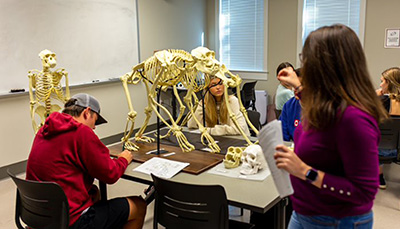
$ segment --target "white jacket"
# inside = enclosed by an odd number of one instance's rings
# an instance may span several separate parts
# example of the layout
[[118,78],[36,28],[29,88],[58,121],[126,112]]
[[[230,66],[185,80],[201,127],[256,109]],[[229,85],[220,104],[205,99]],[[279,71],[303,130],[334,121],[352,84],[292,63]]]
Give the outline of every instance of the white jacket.
[[[208,132],[212,135],[216,136],[231,135],[240,135],[239,131],[236,127],[233,122],[229,117],[228,120],[228,124],[216,125],[213,128],[207,127]],[[231,95],[229,97],[229,104],[233,113],[235,114],[237,120],[239,125],[247,136],[250,136],[250,132],[247,124],[245,119],[243,115],[240,111],[240,107],[238,99],[235,96]],[[194,114],[198,120],[202,123],[203,123],[203,111],[202,106],[199,105],[196,110]],[[188,127],[191,128],[198,128],[197,124],[194,119],[195,118],[191,118],[188,122]]]

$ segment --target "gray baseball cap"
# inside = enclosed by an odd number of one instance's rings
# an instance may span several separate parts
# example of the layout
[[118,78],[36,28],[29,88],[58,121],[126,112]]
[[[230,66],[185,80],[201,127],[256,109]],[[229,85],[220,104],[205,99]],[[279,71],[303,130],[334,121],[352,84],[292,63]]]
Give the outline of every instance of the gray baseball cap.
[[100,114],[100,106],[98,100],[94,97],[88,94],[84,93],[80,93],[71,97],[71,99],[76,99],[75,104],[75,105],[86,108],[88,107],[98,115],[98,119],[96,121],[95,125],[99,125],[107,122]]

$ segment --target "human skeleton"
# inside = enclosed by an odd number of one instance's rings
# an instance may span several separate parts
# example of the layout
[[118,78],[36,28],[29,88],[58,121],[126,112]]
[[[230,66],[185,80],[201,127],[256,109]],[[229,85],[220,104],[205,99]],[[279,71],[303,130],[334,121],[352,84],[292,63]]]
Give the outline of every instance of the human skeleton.
[[[168,133],[161,137],[166,137],[172,132],[177,139],[181,149],[185,152],[193,150],[194,146],[188,142],[182,131],[182,127],[178,125],[182,118],[186,108],[179,97],[176,85],[180,82],[187,90],[184,100],[189,109],[188,115],[181,125],[184,125],[189,118],[193,117],[198,126],[201,133],[201,140],[203,144],[208,145],[212,152],[219,152],[220,149],[205,127],[193,115],[199,103],[196,93],[203,90],[209,86],[211,75],[222,79],[225,89],[224,97],[228,102],[228,87],[235,87],[237,88],[241,111],[252,129],[257,133],[257,129],[252,125],[247,116],[247,113],[240,100],[240,91],[239,87],[241,83],[240,77],[231,73],[225,66],[220,64],[215,58],[214,52],[204,47],[200,47],[193,50],[190,54],[182,50],[165,50],[157,52],[151,57],[134,67],[131,72],[121,77],[127,100],[129,109],[128,118],[123,139],[122,140],[126,149],[133,150],[137,150],[139,146],[129,141],[132,134],[137,113],[133,108],[128,87],[128,84],[136,84],[143,80],[148,94],[148,105],[145,109],[146,118],[145,121],[135,136],[135,141],[149,142],[153,142],[155,139],[143,135],[153,111],[169,129]],[[180,113],[175,121],[169,111],[163,106],[156,101],[156,97],[160,90],[166,90],[168,86],[172,88],[175,96],[180,106]],[[240,132],[248,143],[252,144],[244,132],[240,127],[233,112],[228,105],[228,110],[229,116]],[[157,110],[157,107],[161,108],[166,114],[171,121],[171,125],[166,121]]]
[[[52,112],[61,110],[61,107],[57,104],[52,103],[52,99],[57,100],[63,104],[69,99],[70,95],[68,81],[68,73],[62,68],[52,71],[50,70],[56,66],[56,54],[52,51],[45,49],[38,54],[42,61],[43,70],[41,71],[35,69],[28,71],[29,84],[30,106],[30,111],[34,132],[36,133],[44,123],[45,120]],[[62,77],[65,77],[65,96],[61,83]],[[35,118],[35,113],[40,117],[40,125],[37,124]]]

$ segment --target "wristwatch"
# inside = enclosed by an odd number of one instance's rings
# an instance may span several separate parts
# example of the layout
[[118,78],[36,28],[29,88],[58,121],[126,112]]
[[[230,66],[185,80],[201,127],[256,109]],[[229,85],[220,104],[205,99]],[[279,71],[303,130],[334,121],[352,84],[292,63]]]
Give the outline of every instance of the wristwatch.
[[307,171],[306,176],[306,181],[310,183],[312,183],[317,180],[318,176],[318,171],[316,169],[312,168],[311,169]]

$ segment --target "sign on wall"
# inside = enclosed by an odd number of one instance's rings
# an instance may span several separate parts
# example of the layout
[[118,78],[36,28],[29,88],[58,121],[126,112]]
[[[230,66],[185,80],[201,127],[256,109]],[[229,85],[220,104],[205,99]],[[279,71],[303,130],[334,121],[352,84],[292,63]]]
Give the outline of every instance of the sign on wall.
[[386,29],[385,38],[385,48],[400,48],[400,28],[394,29],[388,29],[390,28]]

